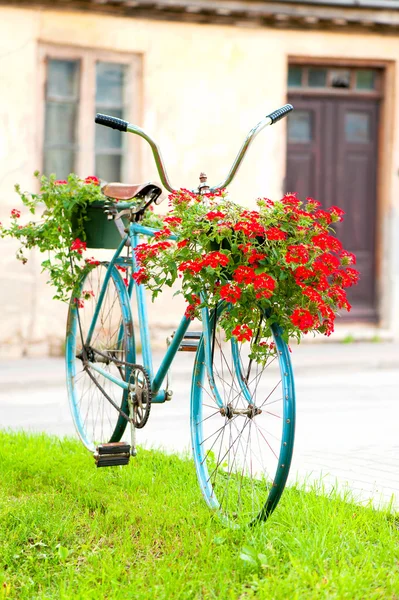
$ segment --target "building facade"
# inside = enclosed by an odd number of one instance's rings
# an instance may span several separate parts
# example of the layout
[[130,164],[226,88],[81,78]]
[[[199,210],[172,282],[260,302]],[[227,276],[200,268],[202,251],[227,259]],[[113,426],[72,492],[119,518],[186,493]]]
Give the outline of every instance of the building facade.
[[[95,111],[116,115],[142,126],[160,145],[173,187],[196,188],[199,173],[205,170],[212,185],[223,179],[248,131],[266,114],[288,101],[296,108],[288,120],[265,130],[254,143],[230,190],[233,199],[249,206],[261,195],[276,199],[289,190],[320,200],[324,206],[340,205],[348,214],[338,233],[346,248],[356,253],[362,282],[350,293],[353,310],[337,329],[370,337],[399,338],[399,12],[393,0],[258,1],[198,0],[122,1],[90,0],[73,2],[0,2],[0,183],[0,221],[6,221],[18,198],[13,190],[15,182],[31,192],[38,188],[32,172],[55,172],[60,179],[73,170],[83,177],[94,173],[105,179],[136,183],[158,179],[150,149],[141,138],[121,137],[94,125]],[[15,261],[15,243],[1,240],[0,356],[60,352],[67,307],[54,301],[39,267],[42,257],[33,252],[25,267]],[[177,322],[182,305],[168,294],[150,311],[154,330],[162,332]]]

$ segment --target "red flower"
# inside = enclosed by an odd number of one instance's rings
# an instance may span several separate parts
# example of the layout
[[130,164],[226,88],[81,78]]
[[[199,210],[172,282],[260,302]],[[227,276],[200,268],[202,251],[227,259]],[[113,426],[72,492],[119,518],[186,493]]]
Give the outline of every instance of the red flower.
[[65,180],[57,180],[53,183],[57,186],[63,185],[67,185],[69,183]]
[[267,238],[270,240],[284,240],[287,238],[287,234],[277,227],[272,227],[268,229],[265,231]]
[[11,217],[14,218],[20,218],[21,214],[21,211],[17,209],[12,209],[11,212]]
[[299,245],[294,245],[288,246],[286,256],[285,255],[286,262],[291,263],[289,262],[296,263],[305,264],[309,259],[309,255],[306,246],[301,244]]
[[268,256],[267,255],[262,253],[258,253],[255,249],[253,249],[250,256],[248,260],[249,264],[254,264],[254,267],[256,268],[257,264],[256,266],[255,263],[258,263],[258,261],[266,258]]
[[252,283],[256,275],[254,269],[250,267],[242,266],[240,266],[234,271],[233,278],[237,283],[243,283],[248,284]]
[[321,221],[323,225],[328,225],[332,222],[332,218],[329,212],[319,209],[314,213],[314,217],[320,221]]
[[328,250],[336,252],[340,252],[342,248],[342,245],[340,241],[332,236],[322,233],[312,237],[312,241],[315,246],[323,250]]
[[220,266],[226,267],[229,262],[229,258],[224,254],[217,251],[215,251],[203,256],[203,265],[208,266],[212,268],[216,268]]
[[319,325],[318,318],[310,313],[307,309],[297,307],[294,311],[290,318],[290,319],[294,326],[298,327],[302,331],[305,333],[311,329]]
[[310,300],[318,305],[324,304],[324,302],[321,296],[314,288],[307,286],[303,286],[302,291],[303,289],[303,294],[309,298]]
[[220,297],[225,300],[234,304],[238,301],[241,296],[241,292],[237,285],[231,284],[227,284],[225,285],[220,287],[219,291],[220,293]]
[[96,260],[92,257],[91,258],[85,259],[86,264],[96,266],[100,265],[100,261]]
[[345,250],[342,250],[341,255],[340,253],[341,260],[341,264],[344,265],[356,264],[356,258],[355,254],[352,253]]
[[256,292],[255,296],[259,299],[262,298],[270,298],[273,294],[276,285],[276,281],[270,276],[264,273],[263,274],[257,275],[254,279],[253,285]]
[[299,205],[300,201],[297,197],[297,193],[287,193],[282,199],[283,204],[288,205],[286,206],[296,207]]
[[252,337],[253,331],[245,324],[243,325],[237,325],[233,330],[231,335],[235,336],[238,342],[250,341]]
[[321,207],[321,203],[314,199],[310,197],[308,197],[306,198],[307,202],[306,209],[307,207],[308,211],[312,211],[316,209],[317,208]]
[[169,228],[165,227],[165,228],[155,232],[154,237],[156,239],[160,239],[168,237],[171,235],[171,231]]
[[194,260],[185,261],[180,264],[178,268],[178,270],[182,272],[187,271],[191,272],[193,274],[200,272],[204,266],[204,264],[202,260],[198,259],[194,259]]
[[178,217],[172,216],[173,217],[168,217],[164,218],[163,222],[168,225],[173,226],[171,227],[176,226],[182,223],[182,219]]
[[79,238],[76,238],[72,244],[70,248],[71,251],[76,251],[81,255],[83,250],[87,250],[87,246],[86,242],[81,241]]
[[360,274],[358,271],[352,268],[348,267],[348,268],[337,271],[334,275],[333,282],[338,285],[342,287],[350,287],[354,285],[358,282]]
[[345,308],[349,313],[351,306],[347,300],[347,298],[345,290],[339,287],[334,285],[328,290],[327,294],[339,308]]
[[343,221],[343,216],[345,213],[346,212],[336,206],[332,206],[329,210],[331,214],[331,218],[333,222],[342,221]]
[[75,304],[79,307],[77,308],[84,308],[84,301],[82,299],[75,297],[74,300]]
[[322,271],[325,275],[329,275],[335,272],[339,268],[340,264],[340,260],[335,256],[329,253],[324,253],[318,257],[314,264],[314,269],[317,270]]
[[307,268],[302,266],[298,266],[293,272],[293,274],[297,284],[301,285],[306,280],[313,278],[315,276],[315,272],[310,269]]
[[89,300],[90,298],[95,296],[94,291],[90,290],[86,290],[82,291],[82,294],[81,294],[84,299],[85,300]]
[[192,297],[192,301],[187,307],[185,311],[185,316],[188,318],[193,319],[195,316],[195,311],[197,307],[200,303],[200,299],[199,296],[193,294]]
[[136,272],[132,274],[132,277],[137,284],[142,284],[147,282],[148,280],[148,275],[145,269],[145,268],[142,267]]
[[223,219],[225,216],[225,214],[219,211],[211,211],[204,216],[210,220],[219,219]]
[[84,182],[85,184],[89,184],[100,185],[100,180],[95,176],[89,176],[85,178]]
[[180,241],[177,243],[177,246],[179,249],[185,247],[188,243],[188,241],[189,240],[185,239]]

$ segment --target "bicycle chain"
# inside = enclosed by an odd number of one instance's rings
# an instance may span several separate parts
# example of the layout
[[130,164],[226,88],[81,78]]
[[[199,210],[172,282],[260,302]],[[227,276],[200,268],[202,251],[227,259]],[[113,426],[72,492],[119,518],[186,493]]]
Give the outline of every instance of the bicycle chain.
[[[141,371],[146,381],[146,399],[145,406],[146,406],[143,418],[140,420],[135,419],[136,416],[130,417],[119,407],[116,404],[108,395],[87,368],[86,370],[89,376],[101,391],[105,397],[118,412],[129,422],[134,424],[135,428],[140,429],[144,427],[148,420],[151,408],[152,397],[151,382],[147,370],[141,365],[119,360],[119,359],[110,356],[98,350],[93,348],[92,351],[108,359],[117,366],[121,366],[128,367],[130,370],[137,369]],[[133,411],[135,407],[133,404]]]

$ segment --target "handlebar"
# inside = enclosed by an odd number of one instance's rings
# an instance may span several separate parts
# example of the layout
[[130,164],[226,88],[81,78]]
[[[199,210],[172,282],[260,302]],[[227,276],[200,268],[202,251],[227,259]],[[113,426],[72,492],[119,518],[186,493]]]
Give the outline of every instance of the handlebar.
[[[118,118],[98,113],[95,118],[95,122],[102,125],[125,132],[134,133],[145,139],[149,144],[152,150],[159,176],[164,187],[170,192],[175,192],[169,180],[159,147],[150,136],[137,126]],[[210,188],[211,192],[227,187],[233,179],[251,143],[258,133],[263,130],[266,126],[274,124],[293,110],[292,104],[287,104],[269,114],[252,129],[247,136],[225,180],[217,185]]]

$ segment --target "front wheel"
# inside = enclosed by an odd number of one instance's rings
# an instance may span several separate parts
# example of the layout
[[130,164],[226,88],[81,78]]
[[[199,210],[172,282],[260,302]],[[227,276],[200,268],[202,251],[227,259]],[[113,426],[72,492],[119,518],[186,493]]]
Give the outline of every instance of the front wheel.
[[207,504],[231,525],[253,524],[268,517],[277,505],[286,483],[293,451],[295,420],[295,396],[293,374],[288,347],[281,337],[281,329],[276,325],[271,326],[272,334],[271,339],[260,339],[256,341],[271,345],[271,353],[265,365],[250,358],[250,343],[239,343],[233,338],[226,343],[223,329],[219,325],[221,316],[226,307],[218,310],[215,324],[213,315],[210,319],[211,342],[213,346],[211,367],[207,370],[203,335],[197,352],[193,375],[191,399],[191,431],[192,445],[197,475],[202,492]]

